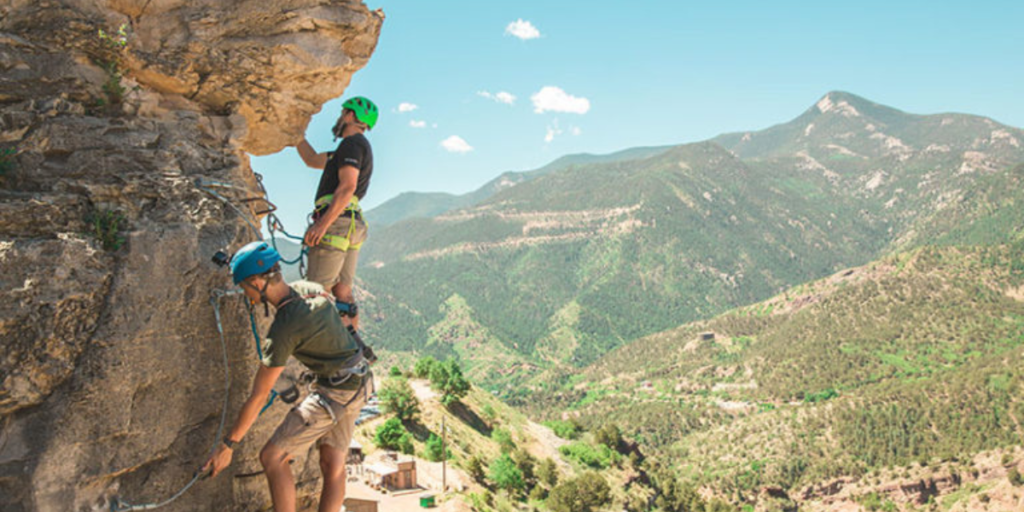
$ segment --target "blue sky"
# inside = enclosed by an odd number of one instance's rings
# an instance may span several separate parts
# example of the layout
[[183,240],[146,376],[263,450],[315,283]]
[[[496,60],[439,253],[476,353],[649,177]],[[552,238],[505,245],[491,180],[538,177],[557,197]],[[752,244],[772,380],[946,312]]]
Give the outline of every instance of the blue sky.
[[[364,206],[371,208],[404,191],[470,192],[506,170],[531,170],[569,153],[607,153],[631,147],[674,144],[703,140],[725,132],[760,129],[794,118],[831,90],[843,90],[912,113],[962,112],[988,116],[1012,126],[1024,127],[1024,2],[874,1],[844,2],[751,1],[713,2],[638,0],[633,2],[504,0],[369,0],[370,9],[383,8],[386,17],[377,49],[365,68],[356,73],[345,95],[364,95],[375,101],[383,111],[377,128],[368,134],[375,152],[375,172]],[[304,167],[292,147],[275,155],[253,159],[253,168],[262,175],[288,229],[301,234],[320,173]],[[310,122],[307,137],[320,152],[334,149],[330,129],[340,110],[341,99],[331,102]],[[465,142],[456,153],[441,143],[454,136]],[[511,104],[497,100],[499,92],[516,97]],[[399,112],[401,104],[416,105],[415,110]]]

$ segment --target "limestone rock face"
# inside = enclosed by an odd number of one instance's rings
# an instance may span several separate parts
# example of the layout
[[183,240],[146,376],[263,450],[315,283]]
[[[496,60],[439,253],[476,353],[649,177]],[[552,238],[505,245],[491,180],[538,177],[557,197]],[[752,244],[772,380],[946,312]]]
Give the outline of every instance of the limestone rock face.
[[[245,118],[248,130],[242,134],[241,145],[251,154],[265,155],[300,141],[311,115],[319,111],[324,102],[342,95],[353,73],[364,66],[375,47],[384,16],[379,12],[370,12],[360,2],[312,0],[112,0],[15,1],[10,13],[15,25],[32,36],[59,39],[62,44],[87,49],[104,43],[96,35],[100,29],[115,39],[119,28],[125,26],[125,65],[129,75],[141,85],[154,92],[180,95],[212,112],[236,112]],[[87,39],[68,34],[53,35],[57,18],[69,21],[71,32],[81,32]]]
[[[165,500],[189,481],[215,441],[225,396],[225,367],[211,300],[214,291],[232,288],[228,273],[209,262],[216,249],[235,248],[257,236],[249,226],[264,203],[240,200],[260,196],[246,153],[271,153],[299,141],[309,119],[327,100],[342,95],[353,73],[366,64],[376,44],[384,16],[354,1],[76,0],[13,0],[0,5],[0,337],[0,511],[109,510],[114,496],[137,504]],[[258,421],[225,476],[197,484],[164,510],[252,510],[267,506],[269,498],[263,476],[243,477],[258,470],[257,451],[288,408],[277,404]],[[256,364],[246,310],[238,296],[220,299],[229,365],[229,424],[248,393]],[[301,493],[317,490],[315,460],[295,464]],[[202,188],[213,188],[230,206]]]

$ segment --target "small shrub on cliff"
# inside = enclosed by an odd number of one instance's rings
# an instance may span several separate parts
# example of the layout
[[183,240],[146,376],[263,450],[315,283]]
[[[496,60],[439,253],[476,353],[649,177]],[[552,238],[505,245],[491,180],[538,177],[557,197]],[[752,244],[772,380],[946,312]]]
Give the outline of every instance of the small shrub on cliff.
[[117,251],[124,244],[125,239],[121,234],[122,229],[124,228],[127,220],[120,212],[113,210],[103,210],[90,214],[85,221],[89,224],[91,233],[100,242],[103,249],[109,251]]
[[1015,466],[1008,471],[1007,476],[1010,483],[1014,486],[1021,486],[1024,482],[1024,478]]
[[99,29],[97,33],[99,42],[98,48],[94,49],[92,60],[106,72],[106,80],[102,86],[105,97],[96,100],[94,107],[107,107],[110,112],[116,112],[114,108],[120,105],[124,100],[127,90],[122,83],[125,71],[124,60],[124,54],[127,49],[129,37],[127,25],[122,24],[116,32],[109,32]]
[[0,151],[0,182],[6,177],[6,174],[14,169],[16,164],[15,159],[17,152],[17,150],[13,148],[2,148]]

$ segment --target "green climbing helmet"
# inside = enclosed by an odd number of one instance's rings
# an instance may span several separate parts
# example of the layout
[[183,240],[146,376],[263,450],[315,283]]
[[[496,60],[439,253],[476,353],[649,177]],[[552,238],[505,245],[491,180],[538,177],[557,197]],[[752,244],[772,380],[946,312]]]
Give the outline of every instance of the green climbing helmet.
[[379,113],[377,107],[373,102],[366,98],[361,96],[356,96],[346,100],[342,105],[343,109],[347,109],[353,111],[357,119],[361,122],[367,125],[371,130],[377,122]]

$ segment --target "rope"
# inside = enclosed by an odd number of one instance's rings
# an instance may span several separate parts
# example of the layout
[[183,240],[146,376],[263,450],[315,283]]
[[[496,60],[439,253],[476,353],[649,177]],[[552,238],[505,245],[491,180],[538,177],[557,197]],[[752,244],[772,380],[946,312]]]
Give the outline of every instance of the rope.
[[[237,295],[243,293],[239,290],[214,290],[210,300],[214,310],[217,327],[222,347],[222,355],[224,367],[224,375],[225,387],[223,404],[216,436],[210,450],[210,458],[214,455],[223,435],[229,405],[230,389],[230,373],[227,350],[227,346],[221,319],[219,299],[226,296]],[[197,470],[190,481],[178,491],[168,498],[159,502],[135,505],[118,497],[113,498],[110,508],[111,512],[125,512],[143,510],[153,510],[169,504],[182,496],[204,475],[201,471]]]
[[[281,252],[276,244],[278,232],[288,239],[299,241],[302,248],[298,256],[289,260],[282,257],[281,263],[288,265],[298,265],[301,278],[306,278],[306,257],[309,249],[303,245],[304,237],[292,235],[285,229],[283,224],[274,212],[278,208],[269,200],[269,196],[263,183],[262,175],[254,172],[260,194],[258,197],[248,197],[238,201],[245,203],[260,201],[266,203],[267,208],[256,213],[266,215],[267,230],[272,245],[276,251]],[[262,232],[241,209],[236,206],[232,200],[217,192],[214,188],[227,189],[248,193],[248,190],[230,183],[210,179],[200,178],[195,181],[196,187],[222,202],[235,211],[250,227],[257,239],[263,240]]]
[[262,234],[258,227],[249,218],[249,217],[230,200],[212,189],[211,187],[220,187],[237,189],[238,187],[220,182],[200,178],[196,180],[196,187],[209,194],[237,212],[242,219],[247,223],[252,230],[256,238],[262,240]]
[[288,265],[294,265],[298,263],[300,274],[304,279],[306,275],[306,267],[305,258],[308,253],[308,248],[303,244],[304,238],[300,236],[293,235],[287,232],[280,220],[274,213],[269,213],[266,219],[267,225],[267,229],[270,235],[271,244],[280,255],[281,251],[277,248],[277,232],[283,234],[286,238],[299,241],[301,248],[299,255],[291,260],[282,258],[281,262]]

